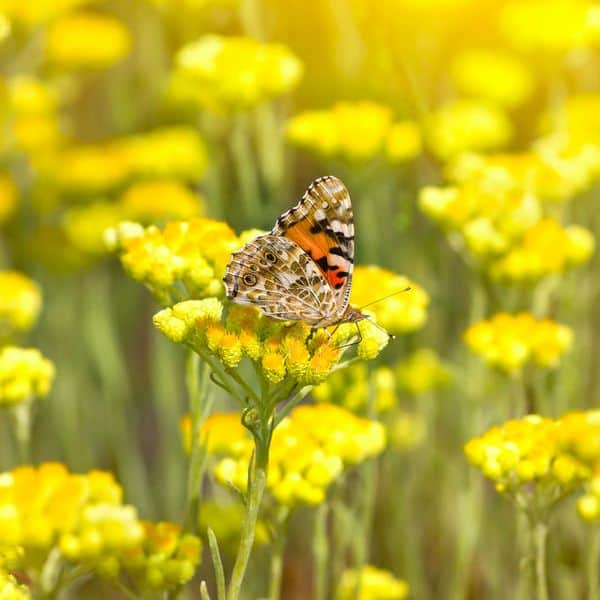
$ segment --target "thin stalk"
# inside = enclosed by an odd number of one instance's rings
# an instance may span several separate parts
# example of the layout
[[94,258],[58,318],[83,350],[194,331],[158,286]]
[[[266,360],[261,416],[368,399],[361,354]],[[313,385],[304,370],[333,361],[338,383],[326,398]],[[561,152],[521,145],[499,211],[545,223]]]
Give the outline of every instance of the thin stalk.
[[238,181],[240,192],[247,217],[254,221],[261,215],[261,205],[259,195],[259,187],[255,167],[255,163],[250,144],[247,115],[242,114],[234,115],[233,122],[233,127],[230,138],[230,146]]
[[227,600],[238,600],[254,540],[255,530],[260,506],[266,485],[268,458],[268,441],[264,442],[255,436],[255,449],[254,460],[248,488],[246,511],[242,528],[242,534],[227,593]]
[[207,532],[210,551],[214,568],[217,590],[217,600],[226,600],[226,589],[224,571],[223,565],[217,539],[212,529],[208,528]]
[[535,596],[536,600],[548,600],[548,586],[546,568],[546,545],[548,530],[548,526],[546,522],[540,519],[532,524],[532,532],[535,557]]
[[210,367],[205,362],[200,374],[201,359],[197,354],[190,351],[187,358],[186,371],[186,382],[190,405],[190,416],[191,422],[190,457],[187,484],[186,517],[186,529],[193,532],[197,530],[197,520],[201,491],[201,485],[204,466],[205,450],[200,439],[200,431],[204,414],[204,405],[209,402],[208,395],[209,371]]
[[270,568],[269,593],[268,600],[279,600],[281,591],[281,585],[284,553],[287,536],[287,521],[289,514],[289,509],[286,507],[281,507],[276,519],[274,537],[273,541]]
[[587,588],[587,600],[600,600],[600,580],[599,576],[600,556],[600,527],[590,524],[588,539],[586,570]]
[[13,407],[12,412],[15,423],[15,435],[17,442],[19,461],[23,464],[27,464],[31,463],[31,400],[27,399]]
[[315,600],[325,600],[326,596],[328,582],[327,577],[328,573],[327,568],[327,561],[329,553],[329,546],[327,532],[327,520],[329,512],[329,504],[325,500],[317,509],[315,514],[313,538],[314,580],[314,596]]

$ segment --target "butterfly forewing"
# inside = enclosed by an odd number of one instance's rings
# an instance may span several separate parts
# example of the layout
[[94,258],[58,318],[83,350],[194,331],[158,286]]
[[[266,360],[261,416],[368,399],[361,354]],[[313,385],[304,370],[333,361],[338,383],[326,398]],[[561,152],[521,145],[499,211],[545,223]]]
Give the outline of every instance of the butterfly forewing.
[[348,304],[351,286],[354,252],[354,228],[352,207],[349,194],[342,181],[333,176],[324,176],[312,182],[298,204],[280,216],[271,234],[288,238],[300,246],[314,261],[333,291],[340,316],[344,314]]

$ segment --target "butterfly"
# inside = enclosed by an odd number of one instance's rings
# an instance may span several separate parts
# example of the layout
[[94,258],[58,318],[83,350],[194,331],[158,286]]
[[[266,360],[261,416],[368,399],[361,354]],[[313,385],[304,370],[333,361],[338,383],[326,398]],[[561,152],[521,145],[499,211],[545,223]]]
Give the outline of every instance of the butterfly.
[[361,311],[350,306],[349,299],[351,290],[354,252],[354,230],[352,206],[348,191],[340,179],[333,176],[323,176],[313,181],[297,204],[279,217],[273,229],[267,234],[256,237],[232,254],[223,279],[228,299],[238,304],[255,306],[272,319],[303,321],[313,327],[325,327],[347,322],[357,322],[367,318]]

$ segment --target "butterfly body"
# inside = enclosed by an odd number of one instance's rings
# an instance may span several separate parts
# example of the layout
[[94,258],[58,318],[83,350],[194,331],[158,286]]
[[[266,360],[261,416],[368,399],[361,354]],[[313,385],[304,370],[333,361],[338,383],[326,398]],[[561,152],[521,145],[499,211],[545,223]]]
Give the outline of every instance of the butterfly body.
[[267,316],[280,320],[301,320],[314,327],[324,327],[344,322],[355,322],[366,318],[361,312],[349,306],[354,252],[354,230],[351,201],[347,190],[340,180],[332,176],[325,176],[314,181],[308,188],[298,204],[281,215],[271,232],[253,239],[233,255],[226,269],[224,280],[227,296],[233,302],[257,307]]

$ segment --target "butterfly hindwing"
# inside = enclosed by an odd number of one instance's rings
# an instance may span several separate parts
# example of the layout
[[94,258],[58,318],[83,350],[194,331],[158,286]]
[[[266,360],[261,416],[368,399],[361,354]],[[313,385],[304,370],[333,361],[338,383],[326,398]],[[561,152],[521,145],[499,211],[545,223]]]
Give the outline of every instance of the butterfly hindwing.
[[315,263],[305,251],[294,242],[284,237],[267,234],[256,238],[248,243],[241,249],[233,254],[224,278],[228,298],[236,303],[255,306],[268,316],[281,320],[303,320],[312,326],[337,313],[337,305],[335,295]]
[[354,252],[354,228],[352,207],[349,194],[343,183],[335,176],[324,176],[314,181],[308,188],[298,204],[281,215],[270,235],[285,237],[293,241],[312,258],[333,291],[340,317],[344,313],[348,305],[351,286]]

